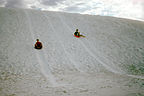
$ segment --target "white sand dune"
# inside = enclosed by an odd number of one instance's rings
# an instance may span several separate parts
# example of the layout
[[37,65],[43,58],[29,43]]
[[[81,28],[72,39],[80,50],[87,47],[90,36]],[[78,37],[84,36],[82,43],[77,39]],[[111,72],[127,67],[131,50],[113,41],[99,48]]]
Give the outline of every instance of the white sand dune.
[[[28,10],[24,9],[14,9],[0,8],[0,76],[0,96],[144,96],[144,28],[144,22],[137,21],[117,18],[112,17],[96,16],[75,14],[56,12]],[[44,46],[42,50],[38,50],[34,49],[34,44],[38,37]],[[81,33],[87,37],[84,38],[77,38],[72,35],[77,27]]]

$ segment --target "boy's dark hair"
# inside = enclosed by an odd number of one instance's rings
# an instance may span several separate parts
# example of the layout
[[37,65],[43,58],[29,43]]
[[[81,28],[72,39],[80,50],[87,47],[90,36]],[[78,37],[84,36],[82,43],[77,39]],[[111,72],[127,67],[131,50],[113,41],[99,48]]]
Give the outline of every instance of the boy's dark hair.
[[39,39],[35,39],[38,41],[39,41]]

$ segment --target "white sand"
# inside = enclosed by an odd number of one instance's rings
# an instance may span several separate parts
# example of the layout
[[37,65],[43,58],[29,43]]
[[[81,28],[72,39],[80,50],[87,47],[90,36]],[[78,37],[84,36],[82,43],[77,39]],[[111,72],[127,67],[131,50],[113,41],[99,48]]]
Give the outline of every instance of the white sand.
[[[110,17],[92,16],[87,15],[73,14],[53,12],[45,12],[30,10],[16,9],[12,9],[0,8],[0,96],[144,96],[144,75],[142,74],[143,70],[139,71],[138,68],[143,68],[144,61],[143,57],[144,49],[144,23],[142,22],[123,19],[114,18]],[[33,48],[34,43],[38,37],[45,47],[41,50],[37,50]],[[87,37],[85,38],[76,38],[72,35],[77,27],[81,33]],[[131,64],[135,64],[137,69],[128,69]]]

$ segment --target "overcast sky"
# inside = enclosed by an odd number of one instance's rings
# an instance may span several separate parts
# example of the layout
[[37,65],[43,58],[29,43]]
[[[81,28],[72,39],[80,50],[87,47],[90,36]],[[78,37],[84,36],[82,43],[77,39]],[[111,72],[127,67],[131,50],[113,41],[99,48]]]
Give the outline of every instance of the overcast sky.
[[18,8],[27,8],[39,10],[57,11],[62,11],[72,13],[88,14],[95,15],[110,16],[114,16],[123,18],[136,19],[144,20],[144,0],[0,0],[0,7]]

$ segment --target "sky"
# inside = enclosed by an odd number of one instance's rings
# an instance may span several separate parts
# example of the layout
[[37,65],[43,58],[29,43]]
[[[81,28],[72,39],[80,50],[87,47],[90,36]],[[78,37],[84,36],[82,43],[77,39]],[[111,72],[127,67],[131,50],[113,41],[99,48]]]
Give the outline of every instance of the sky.
[[17,8],[26,8],[38,10],[58,11],[64,12],[75,13],[86,14],[95,15],[108,16],[112,16],[116,17],[132,19],[141,20],[143,21],[144,19],[144,0],[0,0],[0,7]]

